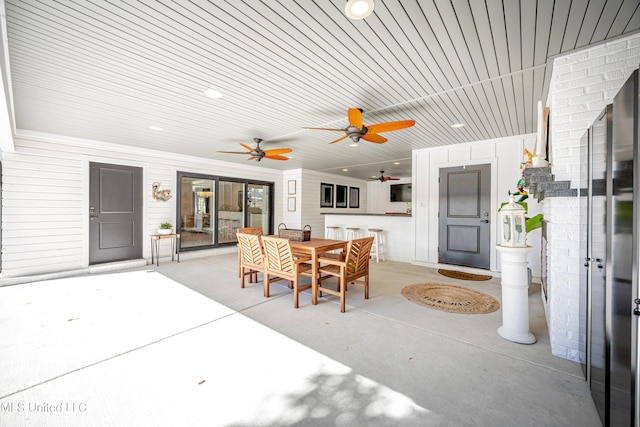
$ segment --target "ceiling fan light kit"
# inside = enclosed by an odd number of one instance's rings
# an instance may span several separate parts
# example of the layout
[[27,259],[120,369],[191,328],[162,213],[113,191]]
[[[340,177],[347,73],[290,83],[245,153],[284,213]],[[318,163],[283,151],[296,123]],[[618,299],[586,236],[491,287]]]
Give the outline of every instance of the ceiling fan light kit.
[[[378,133],[398,130],[410,127],[415,124],[415,120],[407,120],[381,123],[364,126],[362,117],[363,109],[349,108],[348,113],[349,124],[345,129],[327,128],[303,127],[304,129],[315,130],[322,130],[343,132],[346,134],[328,144],[333,144],[349,138],[356,144],[362,139],[366,141],[379,144],[389,141]],[[349,146],[357,146],[351,144]]]
[[385,177],[384,175],[384,171],[382,169],[380,172],[380,176],[378,177],[373,177],[368,179],[368,181],[379,181],[383,183],[387,181],[394,180],[400,180],[400,178]]
[[242,152],[228,151],[218,151],[219,153],[232,154],[236,154],[251,155],[247,160],[253,160],[260,162],[264,158],[275,160],[289,160],[290,158],[282,155],[282,154],[291,153],[293,149],[287,148],[270,149],[264,150],[260,148],[260,144],[263,140],[260,138],[254,138],[254,142],[256,143],[256,147],[254,148],[242,143],[240,145],[247,150]]
[[374,0],[348,0],[345,6],[345,15],[351,19],[358,20],[363,19],[370,15],[374,8]]

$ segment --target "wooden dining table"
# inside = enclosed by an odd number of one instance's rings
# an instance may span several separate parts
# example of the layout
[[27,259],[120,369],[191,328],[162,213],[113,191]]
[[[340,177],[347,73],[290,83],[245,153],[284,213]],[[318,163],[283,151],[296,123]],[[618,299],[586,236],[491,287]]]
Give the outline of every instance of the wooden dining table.
[[293,252],[311,256],[312,260],[312,304],[317,304],[318,296],[319,279],[318,276],[318,261],[319,255],[330,251],[337,250],[346,251],[348,241],[319,238],[312,238],[307,241],[290,241],[291,247]]

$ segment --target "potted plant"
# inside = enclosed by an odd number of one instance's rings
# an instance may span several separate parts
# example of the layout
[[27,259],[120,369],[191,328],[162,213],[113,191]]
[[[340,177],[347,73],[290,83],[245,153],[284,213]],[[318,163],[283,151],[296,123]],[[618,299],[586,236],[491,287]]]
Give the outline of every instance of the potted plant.
[[166,235],[173,234],[173,225],[169,222],[164,222],[160,224],[160,227],[157,232],[161,235]]

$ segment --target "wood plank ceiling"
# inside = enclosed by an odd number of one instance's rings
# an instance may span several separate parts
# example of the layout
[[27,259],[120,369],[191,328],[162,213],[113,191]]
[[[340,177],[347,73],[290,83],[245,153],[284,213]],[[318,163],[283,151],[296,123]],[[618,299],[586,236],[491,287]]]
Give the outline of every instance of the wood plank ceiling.
[[[344,15],[345,0],[181,0],[94,0],[5,0],[10,69],[17,129],[70,136],[228,161],[246,162],[246,156],[218,154],[216,150],[240,150],[239,143],[253,144],[254,136],[267,140],[262,148],[292,147],[290,161],[263,160],[258,166],[285,169],[305,168],[366,178],[385,168],[385,175],[410,176],[411,150],[536,132],[536,101],[546,100],[554,56],[640,30],[640,1],[631,0],[376,0],[374,13],[364,20],[352,21]],[[329,146],[339,133],[303,130],[302,126],[346,128],[349,107],[363,108],[365,124],[407,119],[417,120],[414,127],[384,134],[390,141],[382,145],[361,142],[356,149],[346,140]],[[212,100],[202,95],[205,89],[217,89],[224,97]],[[454,129],[449,125],[460,122],[466,126]],[[148,129],[157,125],[162,131]]]

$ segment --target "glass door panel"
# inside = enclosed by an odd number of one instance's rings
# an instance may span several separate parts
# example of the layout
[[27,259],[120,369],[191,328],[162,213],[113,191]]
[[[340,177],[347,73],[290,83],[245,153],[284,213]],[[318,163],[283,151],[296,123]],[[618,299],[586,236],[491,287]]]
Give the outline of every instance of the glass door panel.
[[182,176],[180,182],[180,190],[181,194],[180,201],[180,223],[181,247],[185,248],[203,246],[210,246],[215,244],[213,229],[215,181],[211,179],[188,177]]
[[218,242],[223,243],[236,242],[236,232],[238,228],[244,227],[245,207],[246,207],[244,195],[245,184],[240,182],[220,181],[218,191]]
[[248,206],[247,227],[262,227],[264,234],[269,234],[270,214],[270,185],[253,184],[249,183],[247,187],[247,204]]

